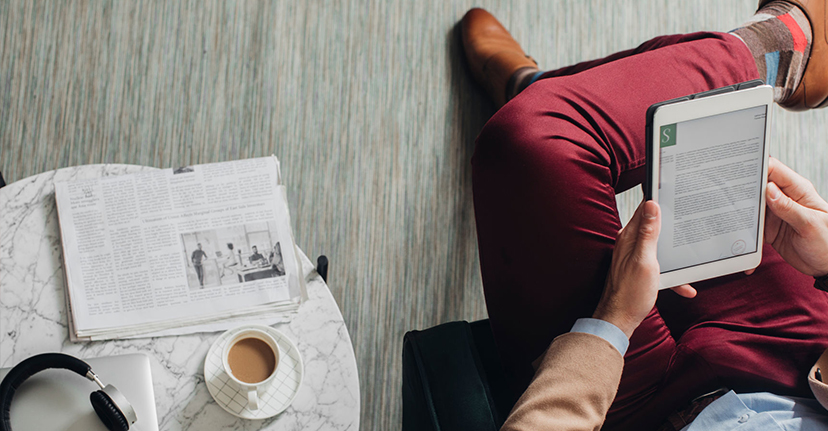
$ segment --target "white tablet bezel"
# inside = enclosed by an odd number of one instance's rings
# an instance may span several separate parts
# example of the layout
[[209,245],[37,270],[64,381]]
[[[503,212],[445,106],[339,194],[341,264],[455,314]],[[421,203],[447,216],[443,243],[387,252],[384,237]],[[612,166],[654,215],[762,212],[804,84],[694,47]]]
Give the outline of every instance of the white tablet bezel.
[[757,248],[755,252],[726,259],[675,270],[660,275],[660,289],[668,288],[752,269],[760,264],[762,255],[764,231],[769,144],[770,138],[773,102],[773,91],[771,86],[763,85],[748,89],[669,104],[658,107],[653,115],[652,125],[649,131],[652,135],[650,141],[653,166],[650,170],[651,198],[658,203],[658,190],[660,166],[660,145],[659,132],[661,126],[707,117],[759,106],[766,105],[765,137],[764,141],[759,215]]

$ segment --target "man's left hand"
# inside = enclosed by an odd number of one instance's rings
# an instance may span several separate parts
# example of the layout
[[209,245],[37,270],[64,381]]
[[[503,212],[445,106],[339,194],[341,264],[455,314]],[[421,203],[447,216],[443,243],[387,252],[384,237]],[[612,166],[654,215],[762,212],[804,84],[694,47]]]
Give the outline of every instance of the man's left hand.
[[[592,318],[604,320],[615,325],[629,337],[654,307],[658,292],[660,271],[656,252],[661,223],[660,207],[653,201],[645,201],[638,208],[628,224],[619,232],[613,254],[611,266],[602,297]],[[672,289],[680,295],[691,299],[697,292],[689,285],[683,285]]]

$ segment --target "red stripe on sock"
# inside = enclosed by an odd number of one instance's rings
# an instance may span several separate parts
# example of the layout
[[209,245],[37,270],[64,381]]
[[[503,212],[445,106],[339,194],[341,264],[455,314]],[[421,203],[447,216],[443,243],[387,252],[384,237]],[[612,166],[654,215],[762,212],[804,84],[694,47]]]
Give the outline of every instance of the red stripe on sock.
[[804,52],[807,47],[808,42],[806,37],[804,33],[800,27],[789,13],[776,17],[779,19],[786,25],[791,32],[793,38],[794,50],[800,52]]

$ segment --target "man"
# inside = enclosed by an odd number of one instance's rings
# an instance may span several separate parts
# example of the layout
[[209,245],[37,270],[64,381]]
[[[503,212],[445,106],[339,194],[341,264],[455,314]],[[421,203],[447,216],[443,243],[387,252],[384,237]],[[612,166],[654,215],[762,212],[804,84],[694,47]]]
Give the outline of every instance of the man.
[[[815,277],[828,285],[828,206],[808,182],[773,158],[769,163],[768,206],[763,260],[754,275],[731,275],[659,293],[655,246],[660,226],[660,211],[654,202],[643,203],[622,233],[614,195],[641,183],[645,174],[644,137],[646,110],[653,103],[758,78],[774,86],[775,100],[784,107],[801,110],[828,105],[828,39],[825,32],[825,1],[762,2],[755,18],[731,34],[705,32],[661,37],[607,58],[546,72],[540,70],[495,18],[481,9],[470,10],[462,21],[463,43],[472,73],[498,105],[513,99],[495,114],[481,132],[473,160],[474,198],[483,282],[491,324],[503,360],[522,395],[503,429],[653,429],[668,422],[679,430],[702,410],[693,427],[717,430],[716,418],[754,429],[788,419],[820,427],[824,419],[813,401],[794,397],[810,397],[806,372],[828,345],[828,295],[812,287]],[[720,398],[693,399],[722,386],[736,390]]]
[[219,277],[222,280],[230,268],[238,264],[236,260],[234,253],[234,247],[233,243],[228,242],[226,245],[228,250],[227,255],[223,259],[221,266],[221,271]]
[[281,276],[285,275],[285,270],[283,258],[282,256],[280,243],[277,242],[273,247],[269,257],[269,261],[271,262],[271,267],[273,272],[273,276]]
[[253,253],[251,254],[249,258],[249,262],[252,264],[265,258],[262,254],[258,253],[257,247],[254,245],[252,248]]
[[195,269],[200,286],[203,287],[203,280],[204,276],[203,269],[203,260],[207,258],[207,254],[202,250],[202,244],[198,242],[197,249],[191,254],[191,260]]

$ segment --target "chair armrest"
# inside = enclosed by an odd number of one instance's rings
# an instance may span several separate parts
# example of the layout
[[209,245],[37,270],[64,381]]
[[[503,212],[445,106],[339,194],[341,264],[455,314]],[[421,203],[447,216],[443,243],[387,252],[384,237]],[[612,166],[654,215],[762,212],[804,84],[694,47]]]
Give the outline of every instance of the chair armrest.
[[465,321],[445,323],[422,331],[411,331],[405,334],[403,352],[403,431],[425,430],[432,431],[447,431],[464,430],[497,431],[505,419],[497,409],[487,376],[487,371],[482,362],[475,343],[475,336],[469,323]]

